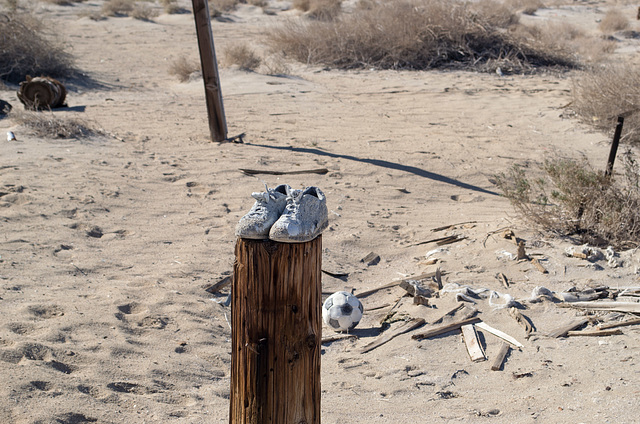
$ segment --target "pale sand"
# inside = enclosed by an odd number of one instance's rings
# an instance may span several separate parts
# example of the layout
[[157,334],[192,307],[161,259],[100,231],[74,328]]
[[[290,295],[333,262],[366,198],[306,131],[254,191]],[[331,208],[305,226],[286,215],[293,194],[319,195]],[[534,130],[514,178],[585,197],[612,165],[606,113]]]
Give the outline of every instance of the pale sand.
[[[117,17],[98,22],[76,17],[79,10],[100,8],[101,1],[63,7],[40,4],[39,12],[54,19],[78,62],[103,88],[71,88],[68,100],[73,110],[54,113],[85,118],[114,135],[82,140],[41,139],[30,135],[7,119],[0,120],[0,132],[15,131],[18,142],[2,141],[0,156],[0,311],[0,423],[228,423],[230,348],[229,310],[203,289],[232,271],[235,223],[254,203],[249,193],[285,182],[296,188],[315,185],[325,191],[330,211],[330,228],[324,233],[324,270],[349,272],[347,282],[324,275],[323,291],[354,287],[357,293],[406,276],[436,269],[417,263],[435,246],[414,244],[451,233],[467,236],[436,255],[445,280],[505,292],[523,300],[538,285],[557,291],[593,283],[614,286],[637,286],[638,254],[625,252],[623,267],[594,269],[587,262],[562,255],[569,242],[538,235],[518,220],[509,202],[500,196],[491,179],[517,162],[535,167],[551,154],[584,154],[597,166],[605,166],[610,137],[562,115],[570,99],[570,74],[520,77],[457,72],[330,71],[293,64],[290,78],[223,69],[220,76],[230,136],[246,132],[245,144],[209,143],[202,80],[179,84],[166,70],[178,55],[198,58],[193,15],[158,16],[155,23]],[[378,334],[379,322],[389,308],[368,312],[355,332],[359,340],[333,342],[322,349],[323,423],[513,422],[630,423],[638,421],[640,327],[624,327],[622,335],[601,338],[525,339],[524,332],[505,310],[492,311],[486,299],[477,301],[481,319],[524,343],[522,351],[512,350],[502,371],[489,370],[501,342],[489,333],[482,333],[489,361],[472,363],[457,332],[418,342],[407,333],[364,355],[357,352]],[[259,8],[244,6],[234,15],[235,23],[213,22],[217,52],[234,40],[259,40],[261,29],[293,13],[264,15]],[[541,11],[533,20],[573,17],[592,32],[607,6],[606,2]],[[523,310],[542,335],[578,314],[544,301]],[[515,245],[491,232],[504,227],[512,228],[550,272],[543,275],[526,262],[509,261],[495,252],[504,249],[516,253]],[[431,301],[436,308],[412,305],[406,297],[399,313],[433,321],[457,304],[450,293]],[[238,168],[284,170],[328,167],[327,175],[245,176]],[[398,287],[364,298],[365,309],[396,302],[404,291]],[[621,40],[619,57],[637,55],[639,40]],[[431,228],[475,220],[475,225],[434,233]],[[359,261],[372,250],[381,256],[380,264],[368,267]],[[13,90],[5,90],[0,97],[20,107]],[[495,276],[501,271],[514,283],[506,290]]]

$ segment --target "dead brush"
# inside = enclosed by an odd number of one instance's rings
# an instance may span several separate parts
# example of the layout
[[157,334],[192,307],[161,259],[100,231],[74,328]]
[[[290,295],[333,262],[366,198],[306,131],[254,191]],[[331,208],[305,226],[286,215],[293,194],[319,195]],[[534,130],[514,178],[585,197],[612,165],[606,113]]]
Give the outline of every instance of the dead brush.
[[313,19],[328,21],[337,17],[342,12],[342,0],[294,0],[293,7],[304,12],[306,17]]
[[630,25],[629,19],[618,9],[610,9],[605,15],[601,21],[598,27],[601,31],[608,34],[627,29]]
[[229,12],[235,9],[240,2],[239,0],[209,0],[208,3],[209,12],[211,17],[214,18],[219,16],[223,13]]
[[245,43],[236,43],[226,46],[222,51],[222,63],[224,67],[238,66],[239,69],[246,71],[254,71],[261,65],[261,58]]
[[177,77],[180,82],[186,82],[190,80],[196,74],[201,74],[201,70],[199,62],[195,60],[188,60],[185,56],[181,56],[171,62],[168,71],[169,74]]
[[585,71],[572,80],[572,102],[570,106],[583,121],[607,133],[612,133],[618,116],[625,116],[621,142],[635,144],[640,143],[640,69],[633,65],[624,63],[617,65],[604,65]]
[[13,107],[9,115],[13,122],[29,130],[35,136],[46,138],[87,138],[100,132],[90,127],[89,124],[82,120],[74,118],[56,116],[51,112],[33,112],[21,110]]
[[548,47],[512,29],[518,21],[517,16],[503,7],[495,7],[495,3],[482,0],[472,5],[456,1],[428,0],[422,2],[404,0],[396,2],[370,2],[348,14],[342,14],[330,21],[290,21],[270,31],[267,36],[268,43],[274,50],[303,63],[318,64],[346,69],[371,67],[387,69],[463,68],[493,72],[498,67],[513,72],[533,72],[536,67],[576,67],[577,62],[571,51]]
[[47,26],[32,14],[15,12],[17,13],[0,13],[0,79],[14,83],[24,81],[27,75],[46,75],[59,78],[69,77],[76,74],[72,56],[66,52],[63,43],[52,34],[46,30]]
[[514,166],[508,171],[497,176],[497,184],[522,218],[543,232],[549,232],[562,236],[578,237],[580,242],[600,246],[612,245],[617,248],[637,247],[640,243],[640,170],[633,154],[628,150],[624,155],[624,171],[621,177],[617,179],[605,176],[604,172],[594,170],[586,160],[561,159],[547,160],[541,168],[543,176],[531,179],[522,167]]
[[108,16],[128,16],[134,9],[134,0],[109,0],[104,2],[101,10],[103,15]]

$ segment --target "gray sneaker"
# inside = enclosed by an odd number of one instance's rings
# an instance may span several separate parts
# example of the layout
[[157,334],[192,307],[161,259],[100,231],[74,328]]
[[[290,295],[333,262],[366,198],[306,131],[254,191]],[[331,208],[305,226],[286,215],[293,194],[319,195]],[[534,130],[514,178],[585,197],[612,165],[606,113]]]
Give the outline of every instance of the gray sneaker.
[[248,213],[241,218],[236,227],[235,233],[239,238],[254,239],[268,239],[271,226],[276,222],[283,212],[287,204],[287,194],[290,190],[289,186],[284,184],[280,185],[273,189],[269,189],[265,183],[265,192],[253,192],[252,197],[257,200]]
[[287,204],[285,209],[281,216],[273,225],[269,233],[269,238],[275,241],[289,243],[297,243],[310,241],[316,238],[328,225],[328,215],[326,203],[326,199],[322,191],[316,187],[309,187],[303,190],[289,190],[287,198]]

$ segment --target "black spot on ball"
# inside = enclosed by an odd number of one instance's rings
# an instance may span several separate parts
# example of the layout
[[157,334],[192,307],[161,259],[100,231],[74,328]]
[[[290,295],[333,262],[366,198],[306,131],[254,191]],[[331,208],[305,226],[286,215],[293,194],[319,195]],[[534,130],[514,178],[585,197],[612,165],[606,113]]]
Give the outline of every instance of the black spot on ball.
[[350,326],[349,325],[349,330],[353,329],[354,328],[359,324],[359,320],[357,321],[352,322]]
[[330,298],[325,302],[324,307],[325,309],[329,310],[333,305],[333,300],[334,299]]
[[333,328],[336,329],[340,328],[340,325],[338,321],[334,319],[330,319],[329,321],[329,325]]
[[341,306],[341,311],[342,315],[347,316],[351,315],[353,308],[350,304],[349,305],[348,303]]
[[359,302],[358,307],[361,313],[363,313],[363,306],[361,302],[360,304]]

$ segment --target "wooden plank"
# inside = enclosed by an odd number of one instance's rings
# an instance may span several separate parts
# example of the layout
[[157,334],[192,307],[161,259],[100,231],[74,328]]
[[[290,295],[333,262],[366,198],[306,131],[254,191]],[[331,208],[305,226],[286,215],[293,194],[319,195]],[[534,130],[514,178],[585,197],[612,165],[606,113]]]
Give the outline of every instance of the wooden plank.
[[619,329],[607,329],[605,330],[595,330],[573,331],[568,331],[566,336],[585,336],[594,337],[603,336],[620,335],[624,333]]
[[597,329],[604,330],[619,327],[625,326],[636,325],[640,324],[640,318],[635,318],[637,319],[632,319],[624,321],[606,324],[599,325]]
[[422,318],[415,318],[404,323],[395,329],[391,330],[387,330],[384,334],[374,341],[370,343],[361,349],[360,353],[364,354],[386,343],[398,335],[403,334],[421,326],[425,324],[426,321]]
[[462,326],[480,321],[479,317],[471,317],[451,323],[441,325],[430,329],[422,333],[419,333],[412,336],[412,339],[416,340],[420,340],[432,337],[446,333],[455,330],[460,329]]
[[508,343],[504,342],[503,342],[500,349],[497,354],[491,366],[491,370],[493,371],[497,371],[501,370],[504,360],[510,349],[510,345]]
[[569,308],[573,307],[578,308],[596,310],[603,310],[620,312],[635,313],[640,313],[640,303],[632,302],[621,302],[609,301],[599,302],[594,301],[590,302],[573,302],[565,304],[557,304],[558,307]]
[[566,336],[568,332],[577,328],[587,323],[590,320],[586,318],[578,318],[573,320],[568,323],[563,325],[548,333],[548,337],[555,338]]
[[193,10],[196,28],[205,92],[205,96],[208,115],[210,132],[212,141],[221,142],[226,140],[227,136],[227,127],[220,87],[217,64],[209,11],[207,0],[192,0]]
[[486,360],[487,358],[483,349],[479,341],[475,328],[473,324],[462,325],[461,328],[464,342],[471,360],[475,362]]
[[519,348],[525,347],[514,338],[505,333],[490,326],[484,322],[481,322],[476,324],[477,327],[482,329],[506,341]]

